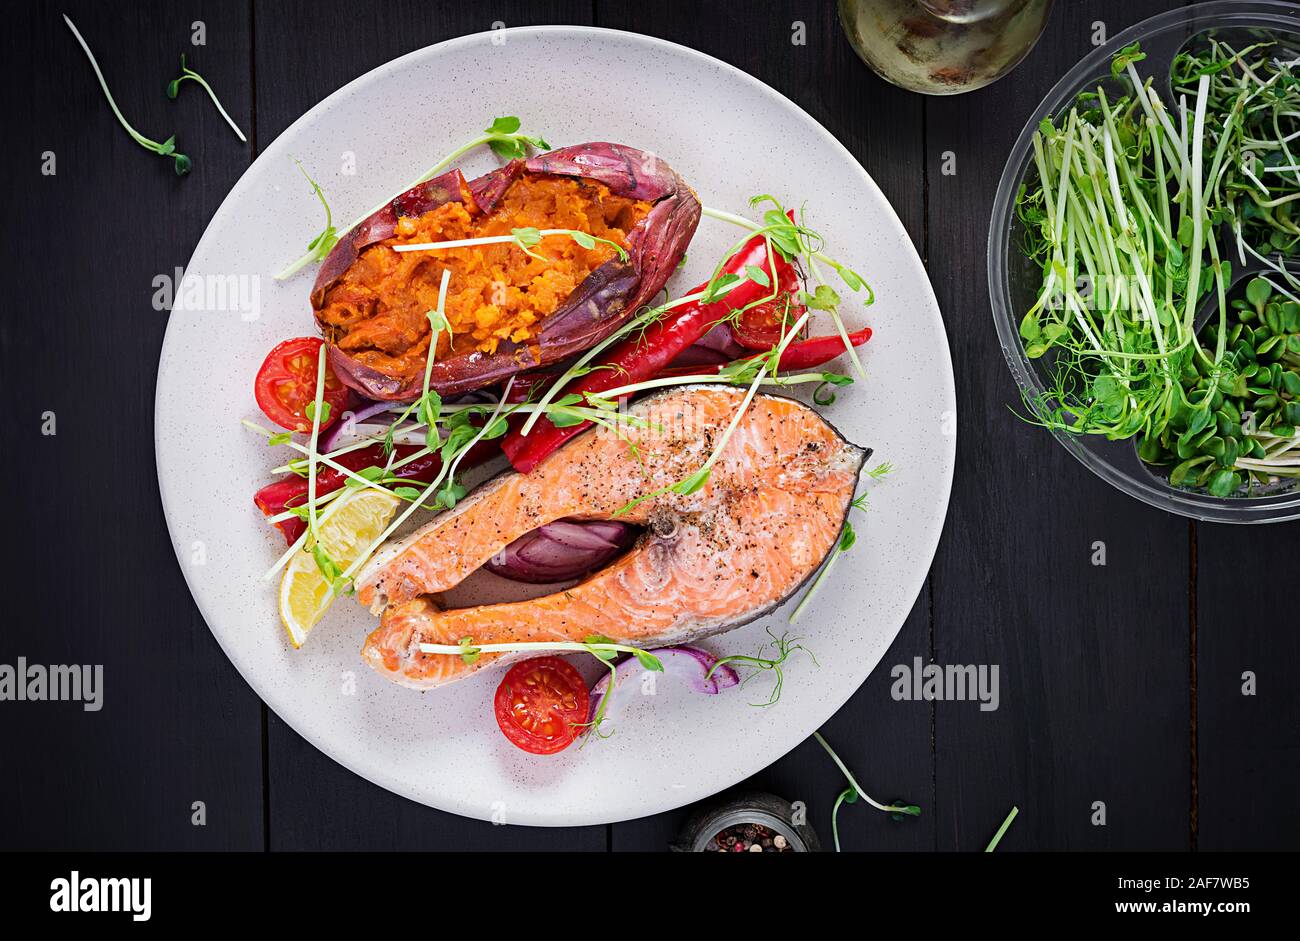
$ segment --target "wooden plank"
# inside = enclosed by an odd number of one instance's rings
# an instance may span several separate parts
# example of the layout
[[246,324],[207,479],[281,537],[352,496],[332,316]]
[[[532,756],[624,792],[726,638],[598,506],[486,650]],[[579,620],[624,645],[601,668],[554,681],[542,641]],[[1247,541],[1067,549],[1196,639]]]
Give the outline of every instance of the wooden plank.
[[[369,70],[413,50],[460,35],[490,29],[496,21],[512,26],[546,23],[590,24],[591,6],[586,0],[550,0],[534,3],[498,3],[488,9],[472,4],[433,4],[422,2],[386,2],[380,10],[360,12],[355,3],[314,1],[258,4],[255,10],[255,64],[259,145],[264,146],[326,94]],[[275,849],[527,849],[604,850],[607,846],[606,827],[544,829],[501,827],[438,812],[389,793],[335,764],[272,715],[268,723],[270,848]]]
[[[167,313],[153,308],[154,278],[185,265],[210,216],[251,158],[195,86],[173,103],[162,93],[185,51],[246,128],[250,114],[248,6],[205,2],[143,10],[86,2],[15,7],[3,40],[9,87],[4,174],[10,240],[6,250],[11,277],[8,311],[0,322],[0,397],[21,407],[0,411],[0,439],[10,460],[7,532],[24,543],[21,583],[7,598],[0,663],[102,664],[103,710],[86,713],[75,703],[3,703],[0,714],[6,773],[0,776],[0,827],[6,849],[254,849],[262,847],[259,703],[214,642],[190,598],[165,529],[152,459],[154,383]],[[120,106],[142,133],[162,140],[175,130],[179,148],[194,158],[194,171],[181,180],[163,160],[134,145],[113,118],[84,55],[59,14],[70,14],[97,56]],[[191,23],[206,23],[206,46],[191,46]],[[206,804],[206,826],[191,825],[191,804]],[[57,435],[42,435],[44,412],[54,412]],[[53,153],[55,175],[41,174],[45,152]]]
[[[1110,488],[1075,462],[1046,432],[1023,423],[1010,410],[1020,402],[989,316],[984,253],[994,192],[1013,140],[1034,107],[1063,70],[1087,53],[1098,22],[1110,35],[1171,5],[1154,0],[1058,2],[1040,44],[1013,75],[981,91],[927,102],[927,171],[930,199],[930,272],[946,318],[956,367],[959,408],[958,465],[952,507],[933,572],[936,655],[938,663],[999,666],[1001,707],[984,713],[972,702],[940,702],[936,724],[940,849],[980,850],[1014,803],[1022,812],[1002,845],[1009,849],[1178,849],[1189,844],[1189,528],[1186,521],[1154,510]],[[1093,826],[1094,802],[1105,802],[1106,826]],[[1106,566],[1091,564],[1097,543],[1105,543]],[[947,155],[956,161],[955,176],[940,172]]]
[[[712,54],[761,79],[796,102],[832,132],[868,170],[890,200],[919,250],[923,247],[922,101],[876,78],[862,65],[843,36],[832,5],[796,0],[758,4],[707,5],[676,0],[651,6],[599,1],[596,8],[597,25],[650,34]],[[929,809],[932,794],[931,707],[922,703],[906,709],[889,709],[887,664],[929,651],[929,592],[925,592],[882,665],[825,730],[835,749],[869,789],[875,785],[884,796],[904,795]],[[830,846],[830,807],[845,783],[822,749],[810,740],[739,787],[768,791],[808,805],[809,819]],[[842,812],[842,836],[846,849],[921,849],[933,846],[935,835],[933,816],[897,824],[858,805]],[[612,826],[612,847],[619,850],[663,850],[689,813],[687,809]],[[794,202],[817,194],[785,194]],[[794,42],[802,31],[805,44]]]
[[1300,550],[1300,530],[1294,525],[1234,527],[1201,523],[1197,533],[1197,786],[1197,848],[1208,850],[1293,850],[1300,839],[1300,681],[1300,634],[1289,596],[1294,594],[1296,563]]

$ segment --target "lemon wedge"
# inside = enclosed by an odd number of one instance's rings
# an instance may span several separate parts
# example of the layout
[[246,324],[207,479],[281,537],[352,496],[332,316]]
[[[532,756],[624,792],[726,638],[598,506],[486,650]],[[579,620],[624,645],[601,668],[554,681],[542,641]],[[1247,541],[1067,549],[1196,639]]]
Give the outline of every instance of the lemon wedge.
[[[346,569],[383,530],[392,518],[401,500],[392,494],[372,488],[365,488],[339,496],[320,513],[317,528],[319,544],[341,569]],[[296,553],[286,567],[281,580],[279,602],[280,615],[294,648],[300,648],[335,598],[335,592],[320,570],[311,551],[314,544],[309,539],[304,551]]]

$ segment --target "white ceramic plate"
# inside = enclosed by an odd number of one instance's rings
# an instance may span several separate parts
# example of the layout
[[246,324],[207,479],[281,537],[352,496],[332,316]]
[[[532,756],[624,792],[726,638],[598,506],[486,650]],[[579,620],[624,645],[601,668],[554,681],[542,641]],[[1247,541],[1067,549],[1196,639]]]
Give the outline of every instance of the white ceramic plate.
[[[886,651],[914,603],[936,548],[949,496],[955,449],[955,399],[949,350],[935,298],[913,245],[884,196],[846,149],[795,104],[743,72],[690,49],[635,34],[586,28],[544,27],[475,35],[428,47],[382,66],[331,95],[291,126],[250,167],[216,213],[187,268],[187,285],[202,284],[209,295],[172,312],[159,366],[156,429],[157,463],[166,518],[188,584],[214,636],[247,681],[281,718],[335,760],[377,784],[417,801],[471,817],[546,826],[599,824],[660,812],[706,797],[764,768],[811,734],[858,688]],[[268,350],[283,338],[314,333],[307,298],[313,272],[279,284],[269,275],[297,255],[321,224],[321,210],[291,159],[300,158],[329,195],[336,220],[350,220],[385,198],[501,114],[513,114],[556,147],[595,139],[621,142],[658,153],[690,182],[706,205],[748,214],[747,197],[767,191],[808,209],[810,224],[825,235],[834,255],[866,275],[879,299],[869,310],[850,303],[843,310],[852,328],[869,322],[877,332],[864,354],[871,382],[846,389],[826,414],[848,438],[896,465],[896,473],[873,487],[870,512],[854,515],[859,537],[797,627],[818,660],[792,659],[780,704],[760,710],[748,703],[766,697],[768,677],[712,698],[662,682],[656,696],[620,701],[613,737],[543,759],[516,750],[496,730],[490,703],[500,675],[486,674],[425,695],[392,685],[365,667],[357,652],[374,619],[350,599],[338,604],[301,650],[291,650],[278,619],[275,582],[261,575],[285,547],[252,507],[251,495],[285,454],[239,426],[240,418],[261,419],[252,395],[252,378]],[[740,230],[705,219],[690,247],[688,265],[670,285],[681,290],[701,280]],[[719,653],[754,653],[767,628],[784,631],[789,605],[772,615],[705,644]],[[462,163],[468,177],[490,169],[496,159],[485,150]],[[245,288],[246,304],[220,300],[219,286]],[[482,575],[475,593],[497,591],[493,576]],[[592,75],[600,76],[599,93],[586,93]]]

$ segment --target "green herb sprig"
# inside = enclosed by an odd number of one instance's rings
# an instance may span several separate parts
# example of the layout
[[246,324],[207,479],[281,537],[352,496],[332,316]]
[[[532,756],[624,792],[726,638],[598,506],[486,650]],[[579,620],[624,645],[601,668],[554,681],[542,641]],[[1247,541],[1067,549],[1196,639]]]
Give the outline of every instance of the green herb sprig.
[[843,343],[855,371],[861,380],[866,380],[865,368],[849,338],[847,329],[838,310],[841,302],[838,294],[826,284],[820,266],[828,265],[852,292],[866,291],[864,305],[874,304],[874,292],[866,280],[857,272],[825,254],[823,241],[820,235],[803,224],[801,211],[799,223],[792,222],[785,207],[771,194],[761,194],[751,198],[750,205],[755,208],[769,202],[773,208],[765,210],[761,224],[732,213],[706,206],[702,210],[703,215],[747,229],[750,233],[764,233],[788,262],[801,258],[806,261],[810,273],[817,283],[812,293],[800,292],[800,302],[809,309],[828,312]]
[[247,143],[246,137],[224,108],[211,86],[198,72],[187,67],[185,54],[181,54],[181,75],[171,81],[166,88],[167,97],[175,101],[181,84],[187,80],[192,80],[201,86],[207,93],[221,116],[242,143]]
[[[770,672],[774,677],[774,682],[767,700],[750,704],[765,708],[776,704],[780,699],[784,682],[783,666],[792,654],[799,652],[806,654],[815,666],[819,666],[813,653],[801,644],[802,637],[790,638],[787,633],[777,637],[769,627],[767,631],[770,641],[763,644],[756,656],[732,655],[718,659],[706,674],[705,681],[709,680],[717,670],[726,665],[734,664],[753,670],[741,683],[742,687],[756,676]],[[768,646],[774,647],[774,655],[770,657],[762,656]]]
[[137,131],[126,121],[109,89],[95,56],[78,30],[68,16],[64,15],[63,18],[89,60],[96,77],[110,107],[117,120],[133,140],[142,147],[160,156],[169,157],[173,160],[173,167],[176,174],[182,176],[188,173],[192,167],[192,161],[188,156],[176,150],[174,135],[160,143],[144,136]]
[[[1179,111],[1173,115],[1136,67],[1146,57],[1135,43],[1121,51],[1112,61],[1112,76],[1128,80],[1129,92],[1112,100],[1102,88],[1085,93],[1058,121],[1044,120],[1033,140],[1033,174],[1019,190],[1015,209],[1026,233],[1020,249],[1044,271],[1039,297],[1019,325],[1025,353],[1040,362],[1047,392],[1026,397],[1030,421],[1067,433],[1133,441],[1142,461],[1167,468],[1169,484],[1227,498],[1296,477],[1298,407],[1300,338],[1300,280],[1273,256],[1300,250],[1300,159],[1293,142],[1300,133],[1300,85],[1293,60],[1268,41],[1235,50],[1212,36],[1204,44],[1176,55],[1170,76]],[[1230,303],[1233,261],[1264,268]],[[1212,315],[1198,332],[1196,314],[1206,306]]]
[[482,653],[535,653],[554,652],[558,653],[581,652],[589,653],[610,670],[610,686],[590,722],[581,724],[601,738],[608,736],[600,730],[609,702],[613,695],[617,669],[616,658],[620,653],[633,655],[645,670],[653,672],[664,672],[662,661],[648,651],[629,645],[617,643],[601,635],[590,635],[581,642],[531,642],[488,644],[476,644],[471,637],[461,638],[457,645],[419,644],[421,653],[459,656],[467,664],[474,664]]
[[697,492],[707,484],[711,476],[712,469],[720,458],[766,376],[776,383],[781,383],[778,373],[780,357],[809,317],[809,313],[805,311],[798,321],[787,331],[778,344],[765,354],[760,354],[761,367],[749,385],[734,414],[718,438],[712,451],[702,465],[693,472],[677,482],[641,495],[615,511],[614,516],[623,515],[642,503],[668,493],[687,495]]
[[279,279],[287,278],[307,264],[322,261],[329,253],[338,241],[340,233],[333,224],[331,208],[320,185],[307,172],[300,160],[295,159],[295,163],[324,209],[326,215],[325,226],[309,243],[307,253],[290,266],[275,276]]
[[[540,137],[519,133],[520,120],[513,116],[503,116],[495,119],[484,132],[454,149],[426,171],[399,191],[404,192],[438,175],[464,154],[486,144],[498,155],[506,159],[517,159],[527,155],[528,149],[549,150],[549,144]],[[287,279],[308,265],[323,259],[325,253],[318,252],[318,243],[314,239],[306,252],[275,275],[276,280]],[[390,196],[347,225],[334,231],[335,238],[342,237],[391,202]]]
[[835,850],[841,852],[838,827],[838,813],[842,803],[855,803],[859,797],[875,809],[889,814],[896,820],[919,817],[922,811],[918,805],[905,803],[883,804],[870,797],[862,788],[844,763],[819,732],[814,732],[813,737],[829,755],[849,783],[849,787],[838,795],[832,810],[832,828]]
[[1179,376],[1184,399],[1201,405],[1177,410],[1164,430],[1138,438],[1138,453],[1146,463],[1167,468],[1169,483],[1175,487],[1196,488],[1220,498],[1269,487],[1282,481],[1300,479],[1300,327],[1300,303],[1277,290],[1267,278],[1254,278],[1245,285],[1243,295],[1231,301],[1226,328],[1212,322],[1205,329],[1206,342],[1225,349],[1221,368],[1213,369],[1196,362]]
[[621,260],[626,261],[629,257],[625,248],[616,242],[580,230],[566,229],[539,229],[535,227],[512,228],[510,235],[489,236],[429,242],[396,244],[392,246],[397,253],[449,250],[492,244],[513,244],[528,255],[549,264],[551,259],[533,250],[544,238],[556,236],[567,236],[580,246],[589,250],[594,249],[598,243],[612,247]]
[[1008,814],[984,850],[985,853],[990,853],[994,851],[1018,814],[1019,811],[1017,806],[1013,806]]

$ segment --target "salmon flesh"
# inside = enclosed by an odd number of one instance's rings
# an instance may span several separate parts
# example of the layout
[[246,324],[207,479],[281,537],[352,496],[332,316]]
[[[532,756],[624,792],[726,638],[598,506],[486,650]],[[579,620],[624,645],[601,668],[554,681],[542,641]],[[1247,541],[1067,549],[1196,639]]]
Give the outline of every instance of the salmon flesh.
[[[848,442],[811,407],[784,397],[759,394],[750,402],[703,487],[690,494],[659,493],[626,510],[628,504],[691,476],[704,464],[741,404],[746,391],[726,385],[684,386],[642,399],[626,409],[630,422],[617,431],[602,426],[572,440],[527,474],[505,472],[411,535],[382,549],[357,577],[358,599],[383,619],[364,644],[362,655],[373,668],[396,683],[424,690],[527,655],[482,653],[471,665],[456,655],[422,653],[420,643],[455,645],[466,636],[475,644],[577,641],[596,635],[643,648],[691,642],[759,618],[789,597],[817,570],[839,538],[868,451]],[[561,518],[622,520],[646,529],[626,554],[573,587],[537,599],[443,610],[435,597],[454,587],[519,536]]]

